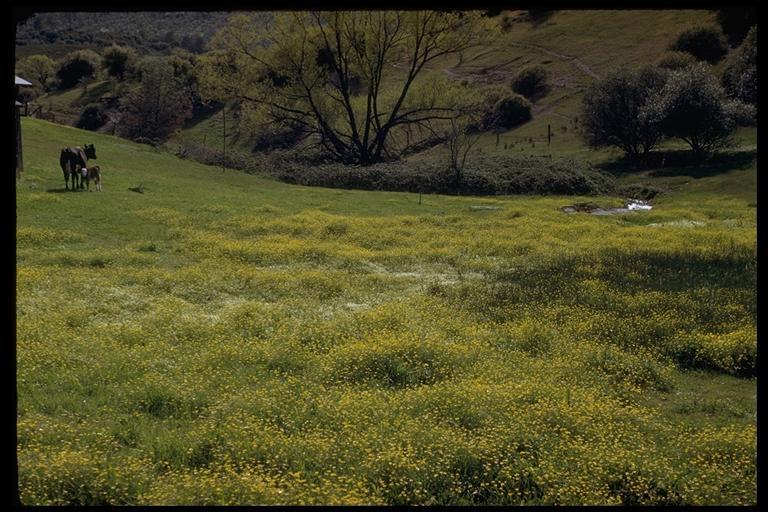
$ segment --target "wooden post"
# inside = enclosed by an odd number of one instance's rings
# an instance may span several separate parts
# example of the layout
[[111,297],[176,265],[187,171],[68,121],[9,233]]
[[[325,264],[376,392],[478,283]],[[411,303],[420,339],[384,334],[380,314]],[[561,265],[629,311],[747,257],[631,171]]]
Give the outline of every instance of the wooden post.
[[550,145],[551,141],[551,126],[552,125],[548,124],[548,145]]

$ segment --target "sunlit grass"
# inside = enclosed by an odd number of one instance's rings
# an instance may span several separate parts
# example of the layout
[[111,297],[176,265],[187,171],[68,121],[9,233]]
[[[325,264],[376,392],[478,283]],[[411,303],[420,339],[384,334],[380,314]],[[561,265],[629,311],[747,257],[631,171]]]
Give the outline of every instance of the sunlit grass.
[[[587,198],[523,197],[474,198],[414,195],[296,187],[186,162],[121,140],[24,119],[26,171],[17,185],[17,284],[18,450],[21,499],[31,504],[755,504],[755,402],[756,342],[754,165],[701,178],[659,196],[652,211],[619,217],[563,214],[558,208]],[[63,193],[58,149],[85,140],[95,143],[104,175],[104,193]],[[602,203],[620,203],[618,198],[588,198]],[[475,210],[474,205],[497,205],[499,210]],[[143,182],[145,194],[129,191]]]

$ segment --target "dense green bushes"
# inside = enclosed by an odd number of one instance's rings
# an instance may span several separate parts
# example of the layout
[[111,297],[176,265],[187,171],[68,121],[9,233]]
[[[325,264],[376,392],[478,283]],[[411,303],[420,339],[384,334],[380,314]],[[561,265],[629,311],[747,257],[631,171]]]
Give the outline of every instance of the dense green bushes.
[[622,149],[629,158],[647,155],[651,149],[666,138],[677,138],[688,144],[697,157],[709,156],[713,152],[728,145],[732,134],[738,126],[750,126],[754,121],[754,107],[737,99],[742,95],[748,100],[756,95],[756,65],[749,67],[748,58],[740,59],[746,64],[734,70],[726,81],[739,91],[729,97],[708,64],[701,62],[684,65],[686,59],[675,54],[662,62],[673,69],[647,67],[634,70],[623,68],[615,71],[591,86],[582,102],[583,136],[591,147],[614,146]]
[[59,61],[56,76],[58,80],[58,87],[61,89],[66,89],[74,87],[82,80],[90,80],[99,69],[101,60],[100,56],[95,52],[91,50],[80,50],[67,54],[64,58]]
[[665,136],[679,138],[687,143],[695,154],[706,155],[727,145],[731,134],[737,126],[749,124],[754,114],[750,106],[727,98],[724,90],[706,64],[701,63],[684,70],[671,72],[663,88],[654,93],[641,114],[641,119],[645,119],[648,124],[657,125]]
[[615,146],[621,149],[631,157],[647,153],[662,140],[662,133],[655,118],[649,118],[641,114],[649,102],[649,97],[664,86],[666,76],[663,70],[651,67],[646,67],[635,70],[623,68],[615,71],[589,88],[583,99],[582,112],[584,135],[588,144],[593,147]]
[[675,41],[670,47],[670,49],[689,53],[699,60],[705,61],[713,64],[719,61],[726,55],[728,48],[724,35],[719,26],[712,25],[706,26],[694,27],[681,32]]
[[[474,195],[531,194],[591,195],[608,194],[614,191],[613,177],[579,162],[532,158],[481,157],[468,162],[463,174],[463,184],[459,192]],[[334,188],[436,193],[457,193],[453,175],[447,167],[438,163],[428,162],[393,162],[364,167],[331,164],[311,166],[289,165],[276,172],[276,177],[285,182]]]
[[538,96],[547,91],[547,79],[548,75],[546,69],[540,65],[528,66],[522,69],[513,79],[511,83],[511,87],[513,91],[530,99]]
[[758,79],[757,66],[757,27],[753,26],[739,48],[729,60],[723,73],[723,85],[730,97],[753,105],[757,104]]
[[477,128],[484,130],[505,129],[509,129],[524,123],[531,119],[531,103],[523,96],[513,93],[509,88],[499,85],[486,87],[483,91],[484,96],[481,107],[483,112],[480,124]]
[[103,105],[97,103],[93,103],[86,106],[76,124],[76,127],[92,131],[96,130],[105,124],[107,120],[105,116]]

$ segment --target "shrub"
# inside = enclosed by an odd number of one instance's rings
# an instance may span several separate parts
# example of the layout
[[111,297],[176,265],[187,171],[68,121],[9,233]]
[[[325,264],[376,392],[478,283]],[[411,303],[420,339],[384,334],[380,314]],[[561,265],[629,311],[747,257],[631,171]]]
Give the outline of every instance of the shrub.
[[106,123],[107,120],[104,114],[104,109],[102,105],[98,103],[87,104],[76,123],[76,127],[88,130],[95,131]]
[[89,81],[98,70],[101,59],[98,54],[90,50],[77,50],[66,55],[59,61],[56,76],[58,80],[60,89],[66,89],[74,87],[84,79]]
[[679,138],[686,142],[697,155],[707,154],[728,144],[730,135],[739,124],[748,124],[754,113],[751,107],[740,102],[727,99],[724,90],[706,64],[700,63],[687,69],[671,72],[667,81],[663,88],[655,93],[641,117],[649,124],[657,124],[666,136]]
[[657,66],[664,69],[671,70],[676,70],[683,69],[698,62],[690,53],[679,51],[667,51],[657,62]]
[[531,103],[523,97],[518,95],[511,94],[502,98],[495,103],[491,112],[489,121],[492,127],[509,129],[524,123],[531,119]]
[[590,146],[595,147],[614,146],[620,148],[630,157],[648,153],[663,137],[655,118],[644,118],[641,114],[653,93],[661,89],[665,83],[666,73],[658,68],[646,67],[638,70],[623,68],[614,72],[591,86],[585,95],[582,106],[582,120],[585,138]]
[[[499,156],[483,156],[468,162],[464,170],[461,188],[462,193],[480,195],[537,194],[580,195],[603,195],[612,193],[615,189],[615,180],[608,174],[597,170],[581,162],[535,158],[514,158]],[[425,161],[409,163],[398,161],[363,167],[338,164],[304,165],[298,164],[286,164],[273,171],[277,178],[288,183],[335,188],[434,193],[453,193],[457,191],[456,184],[451,171],[447,166]]]
[[483,112],[478,126],[471,126],[469,130],[491,130],[501,128],[511,128],[531,119],[530,109],[532,105],[523,97],[514,93],[507,87],[500,85],[492,85],[481,90],[482,97],[480,108]]
[[547,82],[548,74],[545,68],[540,65],[524,67],[512,80],[511,87],[513,91],[530,99],[541,95],[547,91]]
[[670,47],[670,49],[689,53],[701,61],[705,61],[714,64],[723,58],[726,54],[728,50],[724,35],[719,26],[712,25],[689,28],[681,33]]
[[757,27],[753,26],[739,48],[729,60],[723,73],[722,83],[727,93],[730,97],[753,105],[757,104],[758,79],[757,66]]

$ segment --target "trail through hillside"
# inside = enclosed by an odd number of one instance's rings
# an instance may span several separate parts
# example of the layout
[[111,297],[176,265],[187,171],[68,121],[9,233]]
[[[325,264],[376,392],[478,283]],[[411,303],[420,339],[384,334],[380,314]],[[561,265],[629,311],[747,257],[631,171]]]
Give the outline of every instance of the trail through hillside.
[[[463,59],[456,66],[443,70],[447,75],[454,79],[466,79],[485,83],[502,80],[509,77],[512,73],[504,68],[510,64],[520,59],[522,56],[518,56],[513,59],[491,66],[481,68],[476,72],[459,71],[464,64]],[[562,61],[571,63],[577,70],[593,79],[600,79],[600,76],[582,60],[576,56],[560,53],[544,46],[531,43],[511,42],[508,45],[512,46],[531,49],[556,58]],[[486,56],[489,52],[485,52],[476,56],[471,60],[476,60],[481,56]]]

